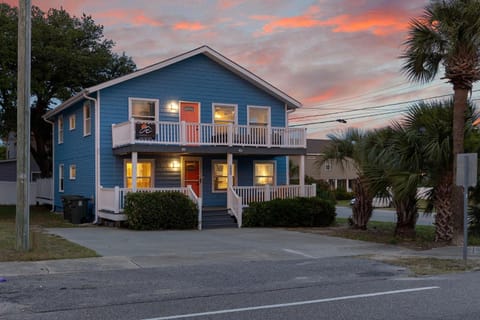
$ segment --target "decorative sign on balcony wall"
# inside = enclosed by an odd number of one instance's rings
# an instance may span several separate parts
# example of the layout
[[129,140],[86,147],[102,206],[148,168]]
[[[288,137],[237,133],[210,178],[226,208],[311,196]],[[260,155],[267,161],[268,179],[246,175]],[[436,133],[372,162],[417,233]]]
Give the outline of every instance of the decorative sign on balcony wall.
[[146,140],[144,139],[153,140],[155,139],[155,124],[143,122],[144,123],[136,123],[135,126],[135,138],[137,139],[141,139]]

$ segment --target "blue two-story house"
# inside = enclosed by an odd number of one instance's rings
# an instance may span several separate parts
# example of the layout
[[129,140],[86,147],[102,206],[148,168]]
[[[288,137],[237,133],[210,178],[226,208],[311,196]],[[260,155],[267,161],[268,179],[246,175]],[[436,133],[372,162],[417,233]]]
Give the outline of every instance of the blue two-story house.
[[46,114],[44,118],[53,124],[54,166],[54,204],[57,210],[62,210],[62,195],[76,194],[88,197],[94,203],[95,221],[102,219],[120,221],[125,219],[123,213],[124,195],[129,192],[140,192],[175,190],[185,193],[198,204],[201,229],[204,209],[221,208],[234,217],[240,227],[242,207],[253,201],[263,201],[280,197],[315,196],[315,186],[304,186],[304,160],[300,162],[300,185],[289,185],[288,155],[300,155],[303,160],[306,153],[306,129],[288,127],[288,114],[301,106],[301,103],[208,46],[203,46],[129,74],[85,89]]

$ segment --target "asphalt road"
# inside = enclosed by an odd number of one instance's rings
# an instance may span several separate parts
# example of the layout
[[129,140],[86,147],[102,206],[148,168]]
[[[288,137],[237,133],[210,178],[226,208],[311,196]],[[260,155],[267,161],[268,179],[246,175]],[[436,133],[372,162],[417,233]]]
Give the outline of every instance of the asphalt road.
[[[375,208],[372,215],[371,221],[392,222],[396,222],[396,214],[394,209],[381,209]],[[434,214],[426,215],[420,213],[417,221],[417,225],[433,225],[434,221]],[[352,215],[352,211],[351,207],[347,207],[337,206],[336,211],[338,217],[347,218]]]
[[373,261],[350,257],[275,261],[252,261],[222,264],[178,266],[132,270],[104,271],[13,277],[0,285],[0,318],[5,320],[100,319],[104,320],[145,319],[302,319],[394,319],[478,319],[480,312],[479,297],[480,278],[477,273],[456,274],[436,277],[410,278],[404,269]]

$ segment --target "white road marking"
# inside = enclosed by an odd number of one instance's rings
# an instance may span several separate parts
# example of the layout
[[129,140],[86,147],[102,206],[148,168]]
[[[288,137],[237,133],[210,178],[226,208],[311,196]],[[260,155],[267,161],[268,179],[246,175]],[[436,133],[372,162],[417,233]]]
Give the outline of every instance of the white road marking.
[[179,315],[175,315],[155,318],[143,319],[144,320],[166,320],[188,318],[207,316],[214,315],[260,310],[269,309],[290,307],[328,302],[338,301],[372,297],[405,293],[424,291],[429,290],[438,289],[441,287],[435,286],[425,287],[379,292],[354,295],[320,299],[316,300],[310,300],[279,304],[257,306],[213,311],[197,313]]
[[286,252],[287,252],[295,254],[300,255],[307,258],[315,258],[315,257],[302,252],[290,249],[282,249]]

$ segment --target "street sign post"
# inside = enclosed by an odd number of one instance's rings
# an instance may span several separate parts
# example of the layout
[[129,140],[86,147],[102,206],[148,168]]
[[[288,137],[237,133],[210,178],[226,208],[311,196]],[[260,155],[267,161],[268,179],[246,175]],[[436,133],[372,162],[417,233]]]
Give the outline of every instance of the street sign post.
[[477,170],[478,158],[477,153],[464,153],[462,154],[457,154],[456,185],[463,187],[464,201],[464,238],[463,255],[463,259],[466,264],[467,258],[468,232],[468,188],[476,186],[477,182]]

